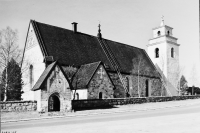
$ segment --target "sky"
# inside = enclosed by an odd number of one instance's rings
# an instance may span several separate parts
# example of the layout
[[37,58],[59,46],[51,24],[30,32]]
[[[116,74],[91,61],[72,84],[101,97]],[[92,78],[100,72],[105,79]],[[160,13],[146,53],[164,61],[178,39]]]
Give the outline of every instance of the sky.
[[[164,17],[165,24],[173,28],[173,36],[178,38],[178,44],[180,44],[180,65],[184,76],[185,76],[189,86],[193,85],[200,86],[200,54],[199,31],[199,0],[0,0],[0,29],[5,29],[8,25],[13,29],[17,29],[19,34],[19,39],[18,43],[22,49],[24,46],[29,23],[31,19],[44,23],[68,29],[72,29],[72,22],[78,22],[78,31],[92,35],[97,35],[99,22],[101,25],[101,31],[103,38],[120,42],[147,50],[148,39],[153,38],[152,29],[160,25],[162,14]],[[196,81],[192,80],[191,73],[195,73]]]

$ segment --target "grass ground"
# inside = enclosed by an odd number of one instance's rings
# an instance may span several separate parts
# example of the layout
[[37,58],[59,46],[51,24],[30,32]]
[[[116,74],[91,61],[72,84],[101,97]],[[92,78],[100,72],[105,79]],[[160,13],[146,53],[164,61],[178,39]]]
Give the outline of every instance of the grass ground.
[[14,120],[18,119],[33,118],[38,118],[40,115],[35,111],[33,112],[1,112],[1,120],[5,121],[6,120]]
[[67,113],[59,112],[54,112],[42,113],[44,114],[39,113],[36,111],[31,111],[29,112],[1,112],[1,121],[12,120],[26,119],[33,118],[47,117],[52,116],[62,116],[67,115]]

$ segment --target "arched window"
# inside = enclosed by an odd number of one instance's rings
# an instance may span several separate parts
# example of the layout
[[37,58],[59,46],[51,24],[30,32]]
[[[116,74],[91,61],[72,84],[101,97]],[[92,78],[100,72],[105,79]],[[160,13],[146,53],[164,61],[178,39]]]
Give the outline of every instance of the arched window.
[[159,49],[157,47],[155,50],[155,58],[159,58]]
[[171,57],[174,58],[174,48],[171,48]]
[[33,65],[30,65],[29,70],[29,77],[30,75],[29,80],[30,86],[32,89],[34,80],[33,71]]
[[149,95],[149,82],[148,78],[145,82],[146,90],[146,92],[145,96],[148,97]]
[[102,92],[100,92],[99,95],[99,99],[102,99]]
[[160,31],[158,31],[157,34],[159,37],[161,35]]
[[127,91],[129,92],[129,77],[126,77],[125,83],[126,82]]
[[167,31],[167,35],[170,35],[170,31]]
[[79,100],[79,95],[80,94],[76,93],[76,100]]

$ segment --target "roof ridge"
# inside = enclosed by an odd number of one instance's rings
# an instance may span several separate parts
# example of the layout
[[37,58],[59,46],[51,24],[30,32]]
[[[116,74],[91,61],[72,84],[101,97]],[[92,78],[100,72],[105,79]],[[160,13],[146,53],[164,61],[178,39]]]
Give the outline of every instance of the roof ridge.
[[60,28],[61,29],[68,30],[70,29],[66,29],[62,27],[52,25],[40,22],[33,20],[31,20],[37,23],[47,25],[53,27]]
[[[113,42],[118,43],[118,44],[123,45],[134,48],[141,49],[143,48],[140,48],[127,44],[115,41],[109,39],[103,38],[102,39]],[[72,30],[61,27],[48,24],[39,22],[34,20],[37,24],[38,23],[46,25],[53,27],[58,28],[65,30],[67,30],[73,32]],[[98,36],[90,35],[90,34],[77,31],[76,34],[78,33],[79,34],[85,35],[93,37],[97,37]]]
[[[58,28],[63,30],[67,30],[72,32],[75,33],[71,30],[66,28],[61,27],[48,24],[39,22],[34,20],[31,21],[37,22],[36,23],[37,25],[37,23],[42,24],[53,27]],[[88,33],[83,33],[79,31],[77,31],[76,34],[78,33],[79,34],[88,35],[86,36],[96,37],[94,35],[86,34]]]

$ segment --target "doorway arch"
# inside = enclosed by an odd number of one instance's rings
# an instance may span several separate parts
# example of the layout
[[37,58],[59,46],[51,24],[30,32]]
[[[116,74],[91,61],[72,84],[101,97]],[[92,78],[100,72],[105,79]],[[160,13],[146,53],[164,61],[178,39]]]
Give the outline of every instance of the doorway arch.
[[48,110],[49,112],[54,111],[60,111],[60,100],[58,94],[54,93],[55,94],[50,95],[48,102]]
[[102,92],[99,92],[99,99],[102,99],[103,95]]

